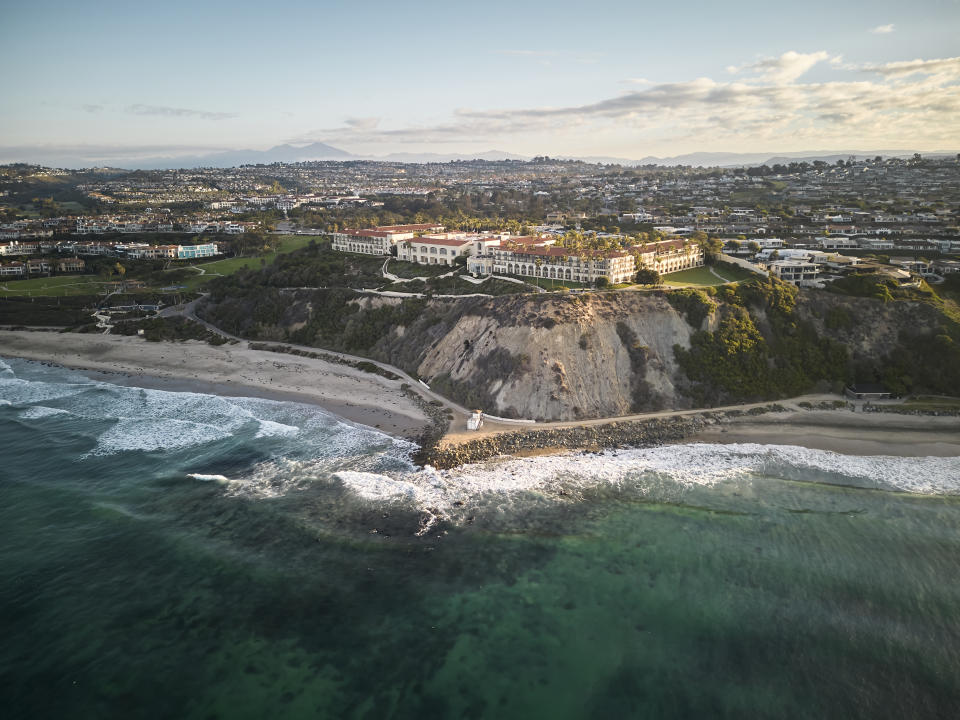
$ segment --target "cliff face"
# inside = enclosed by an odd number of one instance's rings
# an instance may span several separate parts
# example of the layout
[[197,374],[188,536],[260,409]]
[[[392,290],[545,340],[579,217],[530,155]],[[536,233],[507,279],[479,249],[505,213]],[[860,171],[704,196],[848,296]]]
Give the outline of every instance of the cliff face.
[[531,301],[504,300],[482,304],[462,314],[437,341],[427,348],[416,368],[417,374],[442,392],[496,415],[535,419],[566,420],[626,414],[669,407],[685,407],[686,401],[677,390],[677,367],[672,346],[688,347],[692,328],[662,297],[632,293],[555,296]]
[[674,346],[689,347],[693,328],[660,294],[625,292],[618,293],[514,295],[491,298],[436,299],[400,299],[335,290],[290,291],[266,288],[211,299],[198,309],[201,316],[228,331],[252,339],[288,342],[363,355],[394,364],[415,375],[455,401],[495,415],[542,420],[569,420],[627,414],[669,407],[688,407],[690,401],[679,392]]
[[252,339],[280,341],[348,352],[391,363],[415,375],[460,404],[500,416],[544,420],[571,420],[786,397],[816,390],[839,389],[847,382],[881,382],[895,392],[955,393],[960,383],[960,325],[932,302],[887,302],[814,291],[800,293],[781,283],[753,283],[708,293],[693,291],[515,295],[494,298],[404,299],[357,294],[347,289],[303,290],[252,288],[212,298],[199,309],[201,316],[228,331]]

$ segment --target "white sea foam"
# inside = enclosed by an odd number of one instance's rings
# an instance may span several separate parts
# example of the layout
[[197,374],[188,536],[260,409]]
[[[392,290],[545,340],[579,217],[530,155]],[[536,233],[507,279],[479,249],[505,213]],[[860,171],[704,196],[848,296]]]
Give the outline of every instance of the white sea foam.
[[255,436],[256,438],[280,436],[283,437],[292,437],[298,435],[300,431],[298,427],[268,420],[262,419],[258,419],[259,425],[259,429]]
[[694,488],[733,482],[756,484],[764,477],[813,481],[928,494],[960,494],[960,458],[868,456],[852,456],[792,446],[690,444],[589,454],[567,454],[520,458],[504,458],[441,472],[429,467],[392,477],[381,473],[339,471],[334,476],[360,498],[374,502],[404,503],[418,509],[437,508],[446,513],[461,505],[492,504],[502,508],[526,498],[539,497],[548,501],[578,499],[586,491],[604,488],[641,496],[657,493],[658,497],[679,497]]
[[725,446],[729,452],[748,454],[753,453],[775,463],[781,470],[785,467],[816,471],[852,481],[856,484],[883,489],[925,494],[960,494],[960,457],[913,457],[844,455],[834,452],[815,450],[797,446],[770,446],[745,444]]
[[333,476],[344,483],[355,493],[368,500],[379,500],[401,498],[416,500],[418,496],[418,487],[412,483],[401,480],[397,480],[385,475],[372,473],[351,471],[338,471]]
[[19,405],[27,405],[34,403],[67,398],[84,392],[90,388],[89,384],[76,384],[52,383],[5,377],[0,379],[0,396],[10,404]]
[[52,416],[63,415],[70,415],[69,411],[58,408],[54,408],[43,406],[31,406],[19,412],[19,417],[23,419],[40,419]]
[[[120,419],[116,425],[99,436],[97,447],[89,454],[102,455],[128,451],[152,451],[166,449],[179,449],[225,439],[246,427],[257,428],[255,437],[295,437],[299,432],[299,427],[260,417],[240,399],[193,393],[134,388],[123,388],[102,384],[100,388],[108,391],[95,403],[85,403],[78,411],[86,416],[101,419]],[[258,409],[269,415],[270,406],[261,404]]]
[[191,473],[187,476],[195,480],[205,482],[215,482],[225,484],[229,482],[229,478],[225,476],[217,474],[209,474]]
[[183,420],[135,418],[121,418],[119,422],[99,436],[97,445],[88,455],[107,455],[129,451],[157,451],[179,449],[223,439],[230,436],[230,430],[213,425]]

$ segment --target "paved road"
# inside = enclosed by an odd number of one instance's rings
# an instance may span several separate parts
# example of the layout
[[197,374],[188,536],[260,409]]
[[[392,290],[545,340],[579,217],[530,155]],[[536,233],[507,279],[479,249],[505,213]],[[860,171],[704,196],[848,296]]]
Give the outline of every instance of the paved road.
[[[745,403],[707,408],[661,411],[618,416],[570,421],[540,422],[528,423],[519,427],[526,429],[551,429],[602,425],[623,421],[628,422],[698,414],[714,411],[718,412],[736,410],[745,411],[754,408],[765,407],[775,403],[795,410],[797,403],[805,401],[814,404],[846,399],[838,395],[828,394],[810,394],[787,399],[765,401],[753,403]],[[483,428],[478,431],[467,431],[464,424],[462,428],[452,428],[445,438],[446,442],[456,443],[467,439],[517,430],[518,426],[497,421],[485,419]]]

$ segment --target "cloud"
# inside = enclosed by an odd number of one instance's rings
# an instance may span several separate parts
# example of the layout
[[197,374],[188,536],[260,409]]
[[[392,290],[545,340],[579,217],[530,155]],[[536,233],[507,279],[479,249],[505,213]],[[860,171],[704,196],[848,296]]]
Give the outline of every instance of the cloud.
[[889,34],[894,32],[895,28],[895,24],[888,24],[884,25],[876,26],[869,31],[874,34]]
[[126,112],[136,115],[149,116],[178,117],[195,117],[210,120],[220,120],[236,118],[238,115],[235,113],[213,112],[181,108],[139,104],[135,104],[127,107]]
[[956,57],[926,60],[918,59],[907,61],[899,61],[876,65],[866,65],[859,68],[865,72],[878,74],[888,78],[904,78],[915,74],[960,77],[960,56]]
[[360,130],[373,130],[380,124],[380,117],[352,117],[345,120],[345,124],[346,126]]
[[776,83],[787,83],[797,79],[803,75],[819,62],[826,61],[833,62],[839,59],[831,57],[829,53],[822,51],[811,53],[800,53],[793,51],[789,51],[776,58],[765,58],[754,63],[739,67],[735,66],[729,66],[725,69],[732,74],[737,74],[743,71],[757,71],[763,78]]
[[80,107],[86,112],[93,114],[101,112],[105,108],[101,105],[93,104],[85,104]]
[[[849,68],[875,76],[871,79],[839,79],[820,82],[803,82],[798,79],[814,65],[834,58],[827,52],[806,53],[788,52],[777,58],[762,60],[737,68],[738,78],[718,81],[708,77],[639,87],[592,103],[564,106],[493,109],[458,108],[447,121],[429,125],[385,128],[354,123],[317,132],[308,138],[348,144],[404,143],[419,144],[498,140],[523,135],[537,139],[566,135],[573,141],[587,134],[597,137],[603,133],[644,143],[681,139],[703,145],[703,141],[760,145],[795,145],[799,142],[854,144],[903,142],[954,145],[960,130],[960,58],[918,60],[848,68],[831,63],[832,72],[848,73]],[[919,80],[907,79],[922,74]]]

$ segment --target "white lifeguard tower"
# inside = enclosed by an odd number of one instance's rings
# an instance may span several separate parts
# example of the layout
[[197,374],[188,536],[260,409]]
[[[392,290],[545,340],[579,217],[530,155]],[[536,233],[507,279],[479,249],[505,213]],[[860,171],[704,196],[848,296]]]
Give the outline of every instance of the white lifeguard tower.
[[483,412],[479,410],[475,410],[467,421],[467,426],[468,430],[479,430],[483,424]]

